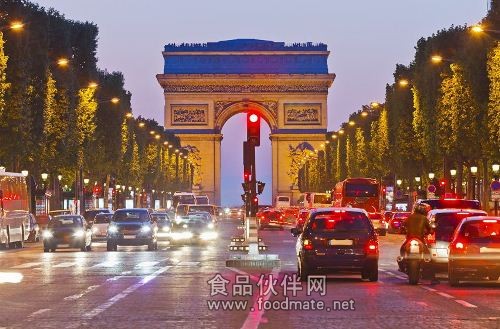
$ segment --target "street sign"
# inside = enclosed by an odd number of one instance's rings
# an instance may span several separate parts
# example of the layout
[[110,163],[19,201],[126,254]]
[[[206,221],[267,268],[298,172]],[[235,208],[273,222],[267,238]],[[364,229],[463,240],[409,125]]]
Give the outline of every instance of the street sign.
[[500,181],[493,181],[490,186],[492,191],[500,191]]
[[431,184],[432,185],[430,185],[427,187],[427,191],[430,193],[435,193],[436,191],[436,186]]

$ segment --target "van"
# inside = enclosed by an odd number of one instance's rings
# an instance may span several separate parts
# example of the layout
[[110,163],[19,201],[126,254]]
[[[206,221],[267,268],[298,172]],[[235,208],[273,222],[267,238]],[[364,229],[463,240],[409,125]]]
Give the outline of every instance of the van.
[[309,192],[305,192],[299,196],[298,203],[299,207],[308,209],[313,208],[324,208],[332,206],[332,202],[330,194],[324,193]]
[[275,208],[287,208],[291,206],[290,197],[288,196],[277,196],[275,202]]

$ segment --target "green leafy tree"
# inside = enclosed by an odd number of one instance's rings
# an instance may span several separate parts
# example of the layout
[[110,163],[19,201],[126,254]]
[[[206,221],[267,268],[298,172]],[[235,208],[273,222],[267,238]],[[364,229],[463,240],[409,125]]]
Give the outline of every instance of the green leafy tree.
[[[489,148],[492,159],[498,161],[500,158],[500,42],[497,42],[495,47],[492,48],[488,57],[488,76],[490,84],[489,92],[488,113],[488,124]],[[497,4],[499,11],[500,13],[500,4]]]
[[366,145],[364,133],[362,128],[356,128],[355,135],[356,147],[355,154],[357,171],[356,174],[358,176],[363,176],[363,177],[367,176],[367,165],[368,161],[367,154],[367,145]]
[[95,119],[95,115],[97,108],[97,103],[95,99],[95,88],[86,87],[79,90],[79,101],[76,110],[76,117],[77,139],[79,147],[78,152],[78,164],[80,168],[86,165],[85,160],[88,153],[92,151],[89,147],[91,143],[95,138],[94,133],[96,128]]
[[4,51],[4,44],[5,42],[3,38],[3,34],[4,33],[0,32],[0,120],[2,117],[2,115],[5,109],[6,103],[6,99],[5,101],[6,94],[10,87],[10,83],[7,82],[7,75],[6,73],[8,58]]

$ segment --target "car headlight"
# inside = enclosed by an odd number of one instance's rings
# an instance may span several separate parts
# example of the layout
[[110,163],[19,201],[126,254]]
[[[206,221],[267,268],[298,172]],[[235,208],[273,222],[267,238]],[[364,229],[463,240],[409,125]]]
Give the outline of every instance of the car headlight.
[[181,227],[186,228],[188,227],[187,224],[182,224],[184,225]]
[[214,229],[214,224],[213,223],[209,223],[208,226],[209,229]]
[[170,232],[170,227],[166,226],[165,225],[162,229],[163,232]]
[[49,239],[53,237],[53,233],[49,230],[44,230],[42,233],[42,238],[47,239]]
[[218,236],[217,232],[210,231],[208,232],[203,232],[200,236],[201,239],[204,240],[215,240]]
[[193,233],[188,231],[184,231],[186,232],[175,232],[171,234],[171,237],[175,240],[187,240],[193,238]]
[[141,232],[143,233],[147,233],[151,231],[151,228],[148,226],[142,226],[141,228]]
[[73,234],[74,237],[80,238],[84,236],[85,235],[85,231],[82,229],[78,229],[80,230],[76,230]]
[[113,225],[110,225],[108,228],[108,233],[117,233],[118,231],[118,230],[117,226]]

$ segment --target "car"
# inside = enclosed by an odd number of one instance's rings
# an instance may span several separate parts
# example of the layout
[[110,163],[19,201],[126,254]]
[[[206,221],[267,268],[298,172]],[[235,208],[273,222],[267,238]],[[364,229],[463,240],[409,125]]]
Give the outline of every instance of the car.
[[265,210],[261,212],[257,215],[258,221],[258,226],[259,230],[262,230],[266,228],[279,228],[280,230],[284,230],[284,226],[286,223],[285,221],[283,212],[278,210],[272,209],[268,209],[270,210]]
[[275,207],[278,208],[287,208],[291,206],[291,204],[290,197],[288,196],[278,195],[280,196],[276,196],[275,203]]
[[370,219],[376,231],[379,235],[384,236],[387,234],[388,227],[388,223],[384,220],[384,218],[381,213],[368,213]]
[[299,208],[297,207],[287,207],[289,208],[284,208],[280,209],[283,213],[284,219],[287,224],[291,225],[295,225],[297,221],[297,219],[299,215]]
[[85,215],[83,215],[87,222],[92,222],[97,214],[102,213],[112,213],[112,211],[106,208],[101,208],[103,209],[96,209],[86,210],[84,214]]
[[85,220],[83,216],[77,215],[59,215],[51,218],[48,223],[47,228],[42,233],[44,252],[53,252],[57,249],[64,246],[71,248],[77,248],[83,251],[91,251],[92,239],[92,232],[89,224]]
[[302,229],[302,228],[310,214],[310,210],[308,209],[301,209],[297,218],[296,226],[297,228]]
[[92,227],[93,239],[94,241],[98,239],[106,239],[107,235],[107,232],[109,224],[113,215],[113,213],[97,213],[92,221]]
[[238,220],[239,219],[243,219],[245,213],[243,209],[239,208],[230,208],[228,212],[226,213],[226,217],[229,219],[234,219]]
[[384,216],[384,220],[387,222],[389,222],[392,217],[394,213],[393,211],[384,211],[383,216]]
[[426,266],[428,273],[432,278],[437,273],[447,272],[448,266],[448,248],[453,236],[454,231],[464,218],[475,216],[483,216],[488,214],[485,211],[473,209],[436,209],[428,211],[427,218],[434,232],[427,237],[426,242],[429,249],[431,261]]
[[155,222],[156,221],[158,229],[157,236],[158,240],[165,240],[163,239],[169,240],[171,237],[172,228],[173,224],[167,212],[155,212],[151,214],[151,216]]
[[210,203],[207,195],[195,195],[195,201],[197,205],[208,205]]
[[442,199],[427,199],[417,200],[416,204],[421,203],[425,203],[429,205],[431,209],[475,209],[477,210],[481,209],[481,203],[477,200],[460,199],[452,198],[444,198]]
[[149,209],[139,208],[132,208],[128,209],[120,209],[116,210],[108,227],[107,240],[107,251],[117,251],[117,247],[122,245],[133,246],[147,245],[149,251],[157,250],[158,246],[157,239],[157,223],[152,219]]
[[411,212],[393,212],[392,216],[388,222],[388,233],[395,234],[401,234],[406,232],[405,225],[406,219],[410,216]]
[[292,228],[291,233],[297,237],[296,250],[298,273],[301,281],[306,281],[309,275],[317,273],[324,273],[353,272],[361,274],[361,278],[371,281],[378,281],[378,269],[379,249],[378,236],[365,210],[357,208],[338,208],[324,208],[313,210],[303,229]]
[[449,248],[449,257],[448,276],[450,285],[457,286],[462,280],[471,279],[487,279],[490,281],[498,281],[500,278],[500,217],[486,216],[475,216],[466,218],[462,221],[453,234]]
[[218,238],[218,234],[216,230],[210,214],[206,213],[205,214],[199,213],[191,213],[177,218],[173,226],[171,237],[173,242],[181,243],[202,242],[207,242],[215,240]]

